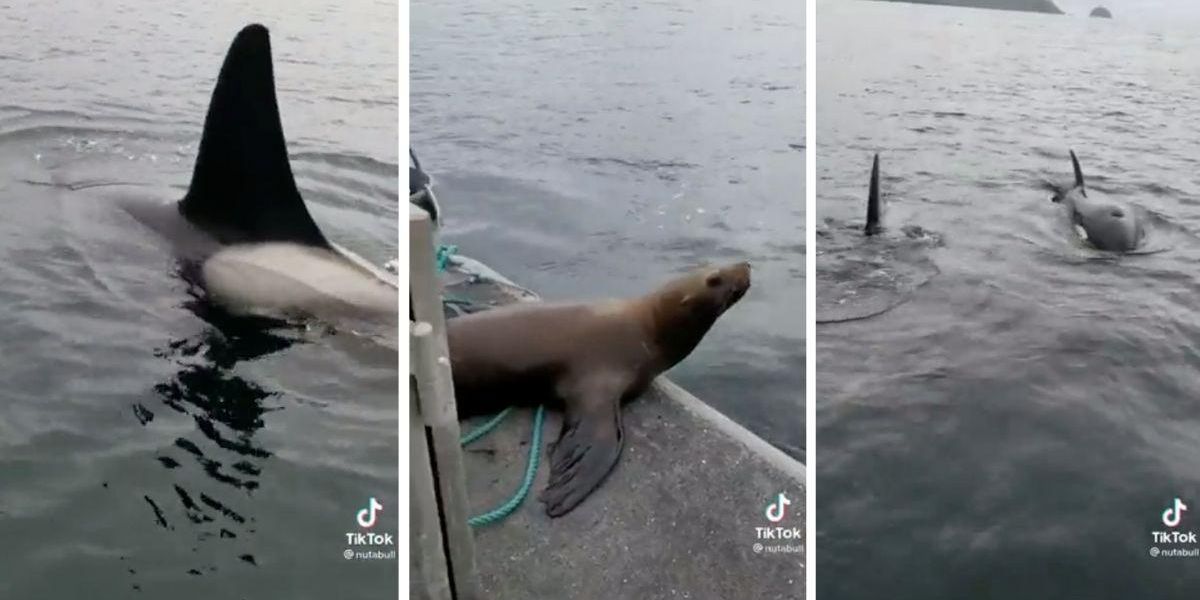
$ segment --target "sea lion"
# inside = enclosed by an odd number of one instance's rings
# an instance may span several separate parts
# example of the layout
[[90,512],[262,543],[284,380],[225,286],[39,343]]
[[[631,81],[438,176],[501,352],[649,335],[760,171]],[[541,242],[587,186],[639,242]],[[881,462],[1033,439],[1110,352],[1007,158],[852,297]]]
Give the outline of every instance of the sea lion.
[[1133,209],[1114,202],[1089,197],[1085,188],[1083,175],[1074,151],[1070,150],[1075,179],[1072,188],[1055,188],[1051,201],[1062,204],[1067,208],[1076,230],[1082,238],[1098,249],[1107,251],[1126,252],[1136,250],[1144,238],[1144,230],[1138,215]]
[[495,412],[507,406],[549,404],[563,407],[564,419],[558,440],[550,447],[551,472],[548,484],[540,497],[550,518],[566,514],[597,488],[617,462],[623,446],[620,404],[641,394],[655,377],[679,363],[695,348],[720,315],[741,299],[750,286],[750,264],[744,263],[698,269],[638,298],[590,303],[520,303],[448,320],[448,343],[459,417]]

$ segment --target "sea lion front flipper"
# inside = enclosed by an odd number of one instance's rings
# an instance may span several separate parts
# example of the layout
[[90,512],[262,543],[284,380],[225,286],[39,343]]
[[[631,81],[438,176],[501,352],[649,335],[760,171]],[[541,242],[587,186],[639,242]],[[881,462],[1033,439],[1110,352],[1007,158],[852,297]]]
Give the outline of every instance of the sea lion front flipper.
[[550,449],[551,472],[548,484],[540,496],[550,518],[567,514],[596,489],[615,466],[623,447],[623,434],[620,411],[621,396],[626,386],[622,377],[595,379],[577,393],[567,394],[563,425],[558,439]]

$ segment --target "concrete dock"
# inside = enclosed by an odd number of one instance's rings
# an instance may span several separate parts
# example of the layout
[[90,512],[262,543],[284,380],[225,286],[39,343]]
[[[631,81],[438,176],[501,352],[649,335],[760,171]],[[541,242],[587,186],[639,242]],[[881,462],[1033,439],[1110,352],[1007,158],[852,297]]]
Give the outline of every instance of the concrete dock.
[[[501,523],[475,529],[475,564],[483,596],[500,600],[659,599],[730,600],[755,599],[797,599],[804,598],[805,562],[804,539],[759,539],[757,527],[804,530],[804,467],[669,382],[661,379],[646,395],[624,406],[626,443],[620,462],[602,486],[572,512],[551,520],[536,497],[548,479],[547,447],[557,436],[561,414],[548,411],[544,428],[543,461],[529,499],[520,510]],[[527,461],[533,410],[514,411],[496,431],[464,449],[468,496],[474,515],[504,503],[518,487]],[[781,492],[792,502],[780,523],[768,522],[764,510]],[[463,423],[466,432],[486,419]]]

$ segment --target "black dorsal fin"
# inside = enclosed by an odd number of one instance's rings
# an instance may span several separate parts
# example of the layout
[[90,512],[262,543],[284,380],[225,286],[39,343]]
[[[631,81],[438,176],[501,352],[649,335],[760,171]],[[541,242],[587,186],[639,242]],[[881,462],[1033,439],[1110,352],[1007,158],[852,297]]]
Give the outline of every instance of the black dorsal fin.
[[298,191],[290,166],[275,93],[269,33],[263,25],[251,24],[240,31],[227,52],[211,100],[189,190],[180,204],[180,210],[189,220],[206,229],[224,243],[283,241],[325,247],[329,244],[311,217]]
[[879,180],[879,154],[875,153],[870,179],[867,209],[866,223],[864,231],[867,235],[872,235],[880,231],[880,211]]
[[1070,152],[1070,156],[1072,161],[1075,181],[1075,187],[1079,188],[1080,192],[1086,197],[1086,191],[1084,181],[1084,179],[1081,168],[1073,149]]

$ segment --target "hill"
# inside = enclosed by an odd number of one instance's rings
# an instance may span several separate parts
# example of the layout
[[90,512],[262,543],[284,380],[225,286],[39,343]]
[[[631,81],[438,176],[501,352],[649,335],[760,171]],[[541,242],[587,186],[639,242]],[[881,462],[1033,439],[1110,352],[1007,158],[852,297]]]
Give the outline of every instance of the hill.
[[1052,0],[882,0],[880,1],[905,2],[938,5],[1021,11],[1054,14],[1065,14]]

